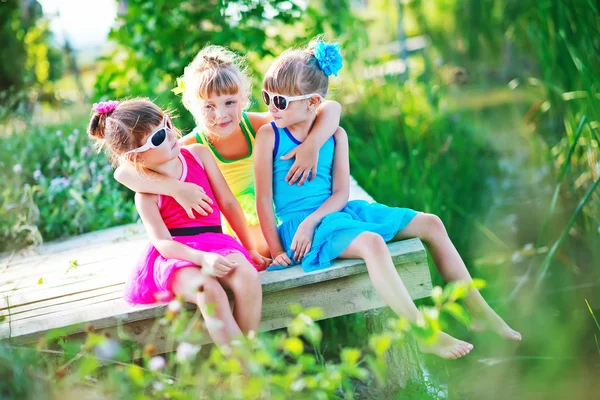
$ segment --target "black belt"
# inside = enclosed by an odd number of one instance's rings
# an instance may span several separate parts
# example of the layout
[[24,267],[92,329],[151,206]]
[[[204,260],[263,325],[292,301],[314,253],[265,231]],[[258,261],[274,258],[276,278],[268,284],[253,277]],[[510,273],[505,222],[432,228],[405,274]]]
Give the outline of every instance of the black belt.
[[170,234],[173,236],[193,236],[198,234],[211,232],[216,233],[223,233],[221,226],[198,226],[194,227],[177,228],[169,229]]

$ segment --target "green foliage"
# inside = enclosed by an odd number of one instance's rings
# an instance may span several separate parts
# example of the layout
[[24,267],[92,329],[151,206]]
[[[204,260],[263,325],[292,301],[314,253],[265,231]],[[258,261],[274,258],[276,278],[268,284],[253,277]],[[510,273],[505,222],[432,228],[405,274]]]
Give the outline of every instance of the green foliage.
[[391,79],[382,84],[367,81],[357,83],[358,100],[346,108],[342,120],[342,126],[347,130],[350,143],[351,172],[361,186],[379,202],[391,206],[406,207],[440,216],[461,254],[467,253],[470,243],[468,239],[475,226],[455,211],[455,204],[475,215],[486,205],[486,185],[485,178],[493,173],[497,166],[496,156],[488,147],[483,137],[479,136],[456,116],[444,111],[439,105],[439,88],[412,81],[404,83]]
[[233,2],[196,2],[184,0],[165,1],[135,0],[127,2],[127,12],[119,17],[119,24],[110,33],[109,38],[117,44],[115,50],[103,59],[103,66],[95,85],[96,98],[102,99],[141,96],[150,97],[160,105],[179,109],[182,119],[181,128],[188,129],[194,126],[192,116],[180,104],[180,100],[169,90],[176,86],[176,78],[182,75],[185,66],[190,63],[201,48],[208,44],[224,45],[244,55],[250,50],[254,53],[248,59],[250,74],[256,74],[256,61],[282,48],[282,37],[268,37],[265,22],[266,15],[270,16],[269,26],[288,25],[302,15],[297,3],[281,0],[257,1],[241,0]]
[[0,167],[5,173],[4,178],[0,183],[0,213],[3,217],[0,222],[0,252],[40,243],[44,240],[51,240],[136,221],[137,216],[130,192],[115,181],[112,176],[112,169],[103,154],[97,154],[85,132],[83,121],[56,126],[30,126],[26,133],[0,137]]
[[0,120],[4,120],[9,116],[14,116],[16,112],[23,116],[28,117],[30,110],[31,103],[46,98],[48,94],[53,92],[53,83],[62,75],[62,55],[52,42],[52,34],[49,28],[49,22],[42,17],[41,7],[37,1],[23,3],[16,0],[10,0],[3,3],[0,9],[0,41],[3,47],[0,57]]
[[168,307],[166,316],[158,321],[152,333],[162,328],[168,345],[177,340],[176,352],[157,356],[155,346],[151,344],[141,347],[129,342],[129,337],[121,331],[118,338],[107,337],[89,325],[85,329],[87,335],[84,341],[63,339],[69,330],[50,331],[34,348],[13,347],[0,341],[0,393],[10,398],[52,398],[79,390],[83,397],[102,396],[120,398],[229,398],[233,399],[264,398],[282,399],[291,397],[320,399],[339,398],[352,398],[357,383],[368,384],[373,378],[382,385],[386,382],[387,367],[384,356],[392,347],[401,346],[406,335],[413,331],[422,341],[434,341],[439,331],[438,315],[452,303],[453,296],[449,293],[444,301],[423,312],[431,316],[413,325],[404,320],[391,319],[387,330],[371,338],[364,348],[342,348],[338,362],[319,362],[312,351],[320,346],[321,338],[314,332],[319,329],[313,318],[322,317],[322,310],[316,308],[303,310],[298,306],[290,306],[296,315],[289,325],[287,331],[257,336],[253,334],[220,349],[214,346],[208,351],[202,352],[199,343],[207,333],[199,313],[186,311],[176,299]]

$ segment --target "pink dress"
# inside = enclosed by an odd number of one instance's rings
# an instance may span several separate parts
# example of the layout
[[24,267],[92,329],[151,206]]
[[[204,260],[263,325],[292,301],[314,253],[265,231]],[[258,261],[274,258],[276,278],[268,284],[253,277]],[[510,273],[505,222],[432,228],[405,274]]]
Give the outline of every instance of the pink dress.
[[[180,180],[197,184],[203,188],[208,196],[213,200],[212,213],[207,216],[201,216],[195,212],[196,219],[191,219],[184,210],[172,197],[159,195],[158,204],[161,215],[174,240],[201,251],[215,253],[225,256],[233,252],[238,252],[245,256],[252,265],[254,265],[247,250],[240,243],[230,236],[222,233],[220,208],[217,203],[202,163],[195,153],[182,147],[179,156],[183,166],[183,171]],[[140,257],[127,282],[124,291],[124,299],[131,304],[146,304],[171,300],[174,296],[171,286],[171,280],[177,270],[185,267],[196,266],[192,262],[172,258],[168,259],[163,257],[150,242]]]

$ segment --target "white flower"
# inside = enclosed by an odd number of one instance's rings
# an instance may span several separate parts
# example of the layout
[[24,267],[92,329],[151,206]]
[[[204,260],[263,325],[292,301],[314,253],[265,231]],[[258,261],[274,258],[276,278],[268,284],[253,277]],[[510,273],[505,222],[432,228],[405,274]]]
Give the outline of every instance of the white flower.
[[533,250],[534,248],[534,247],[533,243],[528,243],[523,247],[523,251],[524,251],[528,252]]
[[155,391],[163,391],[165,388],[164,384],[160,382],[153,382],[152,386]]
[[82,156],[86,156],[89,152],[89,148],[87,146],[83,146],[81,149],[81,154]]
[[112,359],[116,356],[120,349],[120,345],[117,341],[113,339],[108,338],[97,345],[94,350],[96,356],[100,359]]
[[304,380],[303,379],[299,379],[294,382],[291,385],[290,389],[295,392],[297,392],[302,391],[305,387],[306,385]]
[[168,303],[168,310],[174,313],[181,311],[182,307],[182,303],[178,300],[174,300]]
[[61,130],[57,130],[56,132],[56,136],[58,137],[62,136],[62,132]]
[[73,134],[76,135],[78,135],[80,132],[80,130],[76,128],[73,130]]
[[97,167],[97,163],[93,161],[89,164],[89,166],[91,170],[95,170]]
[[156,356],[149,360],[148,364],[148,368],[153,371],[157,371],[162,369],[166,366],[166,362],[164,358],[160,356]]
[[75,160],[71,160],[69,164],[70,168],[74,168],[77,167],[77,162]]
[[70,142],[74,142],[76,141],[76,137],[73,135],[69,135],[68,139]]
[[38,169],[34,171],[33,175],[33,179],[35,180],[39,180],[42,176],[42,174],[40,170]]
[[518,252],[514,252],[511,258],[512,262],[516,264],[517,263],[519,263],[523,261],[523,257],[520,252],[516,251]]
[[181,363],[192,360],[200,350],[201,346],[197,345],[193,345],[187,342],[183,342],[179,344],[176,353],[176,357],[177,361]]
[[19,164],[17,164],[13,166],[13,172],[16,174],[20,174],[22,171],[22,166]]

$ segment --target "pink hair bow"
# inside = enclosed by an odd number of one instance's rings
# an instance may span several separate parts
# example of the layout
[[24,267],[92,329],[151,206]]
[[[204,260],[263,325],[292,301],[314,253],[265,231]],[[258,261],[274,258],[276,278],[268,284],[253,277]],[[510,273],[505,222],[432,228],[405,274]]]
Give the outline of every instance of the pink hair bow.
[[98,113],[101,114],[106,114],[111,112],[115,110],[119,103],[119,101],[113,100],[112,100],[104,102],[96,103],[93,104],[93,110]]

